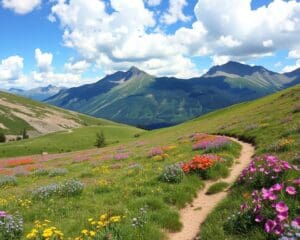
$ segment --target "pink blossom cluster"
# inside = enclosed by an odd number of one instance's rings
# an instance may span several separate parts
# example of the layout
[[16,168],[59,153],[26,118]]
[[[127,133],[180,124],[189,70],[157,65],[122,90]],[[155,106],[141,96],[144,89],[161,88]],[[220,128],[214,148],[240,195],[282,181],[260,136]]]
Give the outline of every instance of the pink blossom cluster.
[[280,236],[284,234],[285,229],[285,225],[289,223],[291,219],[296,218],[291,222],[299,222],[299,216],[290,216],[290,209],[287,203],[289,198],[294,198],[295,202],[298,194],[299,196],[300,179],[295,179],[291,184],[277,183],[269,188],[262,188],[260,191],[256,190],[252,193],[252,197],[251,208],[246,204],[241,205],[241,209],[244,210],[249,208],[252,210],[255,217],[255,222],[262,224],[266,233]]

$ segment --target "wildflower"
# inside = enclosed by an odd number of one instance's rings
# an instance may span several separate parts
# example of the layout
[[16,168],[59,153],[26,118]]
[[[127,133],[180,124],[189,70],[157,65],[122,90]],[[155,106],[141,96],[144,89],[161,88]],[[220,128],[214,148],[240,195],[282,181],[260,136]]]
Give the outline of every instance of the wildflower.
[[272,232],[276,225],[276,222],[272,220],[268,219],[266,222],[264,227],[266,232],[268,233]]
[[276,211],[280,213],[287,212],[289,208],[288,207],[283,201],[281,201],[275,205]]
[[291,186],[289,186],[286,188],[286,192],[290,195],[295,195],[297,193],[295,187]]

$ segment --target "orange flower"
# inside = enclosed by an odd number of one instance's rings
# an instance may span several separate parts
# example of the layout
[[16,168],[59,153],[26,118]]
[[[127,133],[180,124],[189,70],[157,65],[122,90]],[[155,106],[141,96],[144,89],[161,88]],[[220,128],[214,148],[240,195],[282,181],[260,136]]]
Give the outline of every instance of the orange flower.
[[29,158],[27,159],[18,159],[10,160],[6,163],[6,167],[14,167],[18,166],[31,164],[35,162],[31,159]]

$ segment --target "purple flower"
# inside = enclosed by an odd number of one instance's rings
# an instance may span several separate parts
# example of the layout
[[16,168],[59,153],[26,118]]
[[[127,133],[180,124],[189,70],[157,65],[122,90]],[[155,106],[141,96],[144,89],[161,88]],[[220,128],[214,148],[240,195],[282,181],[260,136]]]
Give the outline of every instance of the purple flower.
[[273,191],[263,188],[262,191],[262,197],[264,200],[268,200],[272,201],[277,199],[278,198],[277,195],[274,194]]
[[277,224],[274,229],[275,230],[273,230],[276,235],[280,235],[283,234],[284,230],[282,226],[279,224]]
[[293,183],[298,185],[299,187],[300,185],[300,178],[296,179],[293,181]]
[[267,233],[269,233],[273,231],[276,225],[276,222],[272,220],[268,219],[265,224],[264,228]]
[[281,201],[279,202],[275,205],[276,212],[277,211],[279,213],[287,212],[289,209],[287,205],[282,201]]
[[4,217],[3,218],[7,216],[7,213],[4,211],[0,211],[0,217]]
[[290,164],[288,162],[284,161],[282,161],[282,165],[285,170],[290,169],[292,168]]
[[300,217],[298,217],[292,221],[291,224],[292,226],[296,228],[296,227],[300,227]]
[[295,195],[297,193],[295,187],[291,186],[287,186],[289,187],[286,187],[286,192],[290,195]]
[[247,204],[243,204],[240,206],[240,210],[242,210],[242,211],[247,209],[248,207],[248,205]]
[[270,190],[279,192],[280,191],[282,190],[283,186],[283,184],[276,183],[276,184],[272,186]]
[[257,215],[255,218],[255,221],[259,223],[263,221],[263,217],[261,215]]
[[281,222],[287,219],[288,219],[288,212],[286,211],[287,212],[282,212],[278,214],[276,218],[280,221],[278,222]]

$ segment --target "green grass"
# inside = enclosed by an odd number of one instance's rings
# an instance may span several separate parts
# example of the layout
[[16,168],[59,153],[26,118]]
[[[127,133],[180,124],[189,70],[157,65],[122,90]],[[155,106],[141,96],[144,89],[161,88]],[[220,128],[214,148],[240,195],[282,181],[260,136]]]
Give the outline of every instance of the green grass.
[[214,183],[214,184],[210,186],[206,193],[208,195],[212,195],[223,191],[230,185],[226,182],[221,181],[221,182]]
[[[74,237],[80,234],[80,230],[87,227],[87,219],[91,217],[95,218],[104,213],[126,215],[121,225],[121,233],[124,238],[129,240],[136,239],[164,239],[164,235],[161,229],[166,229],[170,231],[178,231],[181,227],[178,210],[191,202],[198,190],[204,186],[203,182],[197,175],[185,175],[181,183],[175,184],[166,183],[159,180],[160,175],[166,165],[190,160],[196,154],[201,154],[205,151],[192,151],[192,142],[180,144],[177,138],[177,134],[173,133],[166,138],[156,139],[153,143],[151,138],[144,138],[143,133],[140,139],[112,147],[102,148],[92,154],[89,161],[74,162],[75,156],[80,156],[87,152],[80,152],[53,160],[40,162],[41,167],[48,169],[64,168],[69,171],[64,175],[50,177],[46,175],[30,175],[26,176],[18,175],[17,180],[17,186],[0,189],[1,198],[9,199],[12,195],[19,199],[31,199],[32,203],[28,208],[19,206],[18,201],[11,201],[1,209],[14,213],[18,210],[24,218],[26,234],[32,229],[35,220],[49,219],[56,226],[64,232],[67,237]],[[84,192],[80,196],[66,197],[54,196],[45,200],[32,199],[31,191],[43,186],[53,183],[60,183],[68,179],[77,179],[85,184]],[[240,146],[233,142],[229,148],[216,150],[214,154],[220,154],[226,161],[223,166],[229,166],[240,153]],[[150,149],[155,146],[165,146],[167,145],[177,145],[175,149],[169,151],[166,159],[162,161],[156,161],[152,158],[147,157]],[[147,208],[146,223],[141,229],[132,228],[132,219],[138,217],[140,208]],[[112,160],[101,161],[102,156],[119,153],[121,148],[131,153],[127,160],[118,161]],[[120,133],[120,128],[116,132],[117,137]]]
[[72,132],[61,132],[53,133],[38,137],[20,141],[0,144],[0,157],[9,157],[29,155],[40,154],[44,152],[51,153],[59,153],[75,151],[86,149],[90,149],[95,147],[96,139],[96,133],[102,131],[103,131],[108,145],[115,144],[134,139],[134,135],[139,133],[143,133],[144,131],[136,128],[123,125],[100,125],[98,126],[93,126],[73,129]]
[[[282,159],[299,164],[300,122],[300,113],[294,111],[300,100],[300,85],[256,101],[236,105],[210,114],[178,126],[143,133],[140,137],[133,140],[125,139],[123,145],[104,148],[94,152],[88,161],[74,163],[74,156],[68,156],[41,163],[44,168],[67,168],[68,174],[64,176],[58,176],[50,178],[46,176],[17,176],[17,187],[0,189],[0,195],[7,199],[11,196],[22,199],[31,197],[30,192],[38,187],[61,182],[67,179],[77,178],[85,184],[85,188],[82,194],[78,196],[67,198],[54,197],[43,201],[34,200],[29,208],[21,207],[17,201],[11,201],[1,208],[13,213],[20,212],[24,217],[26,234],[33,226],[34,220],[46,218],[50,220],[69,237],[77,236],[80,230],[87,227],[87,218],[96,217],[103,213],[126,215],[121,226],[121,232],[124,239],[159,239],[164,239],[163,229],[170,231],[178,231],[181,226],[178,215],[178,209],[191,202],[196,193],[203,185],[203,181],[194,175],[185,176],[182,182],[178,184],[170,184],[159,181],[158,177],[166,165],[190,160],[194,155],[204,153],[203,151],[191,151],[191,143],[181,143],[177,139],[195,132],[203,132],[232,135],[255,144],[257,154],[271,153],[277,155]],[[231,189],[228,197],[220,203],[207,219],[201,229],[201,239],[232,239],[236,240],[253,239],[266,239],[265,234],[258,228],[254,228],[246,235],[230,235],[223,230],[223,224],[230,215],[235,212],[244,201],[243,194],[249,190],[240,185],[234,185]],[[154,146],[163,146],[176,143],[177,148],[168,153],[169,157],[163,161],[155,161],[147,156],[149,149]],[[216,153],[226,159],[226,165],[230,166],[232,162],[240,153],[240,146],[232,142],[231,148],[219,149]],[[147,222],[142,229],[133,229],[131,220],[139,216],[139,210],[142,206],[147,208]],[[120,152],[125,151],[130,152],[130,159],[119,161],[111,160],[101,161],[102,157]],[[283,149],[276,148],[278,141],[289,138],[294,140],[293,144]],[[222,168],[213,176],[218,178],[229,173]],[[107,182],[104,186],[99,184],[99,180]],[[76,157],[86,153],[77,152]],[[119,137],[119,130],[115,133]],[[54,134],[53,139],[57,138]],[[80,144],[84,144],[83,140]],[[46,141],[43,145],[47,145]],[[78,148],[77,144],[74,148]]]

